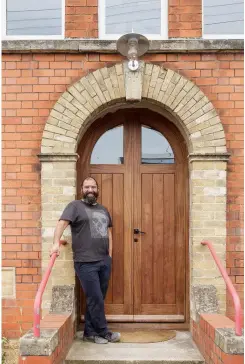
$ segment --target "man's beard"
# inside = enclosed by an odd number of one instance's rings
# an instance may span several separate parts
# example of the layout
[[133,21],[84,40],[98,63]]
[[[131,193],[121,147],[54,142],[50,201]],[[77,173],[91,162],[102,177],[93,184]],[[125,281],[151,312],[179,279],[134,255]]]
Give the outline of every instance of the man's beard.
[[85,202],[91,205],[95,204],[97,200],[98,196],[98,193],[96,192],[85,192],[82,197],[84,201]]

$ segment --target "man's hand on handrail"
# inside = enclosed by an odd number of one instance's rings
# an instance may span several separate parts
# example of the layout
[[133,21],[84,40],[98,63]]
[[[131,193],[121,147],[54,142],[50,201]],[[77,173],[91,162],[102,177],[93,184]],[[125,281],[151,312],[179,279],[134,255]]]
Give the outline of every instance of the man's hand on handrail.
[[63,245],[67,245],[67,241],[65,240],[61,240],[60,239],[59,244],[53,244],[50,250],[50,258],[54,252],[55,253],[57,254],[58,257],[60,253],[60,246]]
[[56,253],[58,257],[60,253],[60,244],[64,244],[64,240],[60,240],[64,231],[69,224],[69,221],[65,220],[59,220],[56,226],[54,234],[54,239],[53,244],[50,250],[50,255],[51,257],[53,253]]
[[55,253],[56,253],[58,257],[60,254],[60,244],[53,244],[50,250],[50,258],[54,252]]

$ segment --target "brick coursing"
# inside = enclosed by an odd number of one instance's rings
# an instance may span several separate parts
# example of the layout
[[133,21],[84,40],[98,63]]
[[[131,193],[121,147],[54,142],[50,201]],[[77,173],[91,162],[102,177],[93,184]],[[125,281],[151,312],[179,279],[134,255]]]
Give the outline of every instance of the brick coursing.
[[193,38],[202,36],[202,0],[169,0],[168,17],[168,33],[170,38]]
[[65,8],[65,38],[98,38],[98,0],[67,0]]

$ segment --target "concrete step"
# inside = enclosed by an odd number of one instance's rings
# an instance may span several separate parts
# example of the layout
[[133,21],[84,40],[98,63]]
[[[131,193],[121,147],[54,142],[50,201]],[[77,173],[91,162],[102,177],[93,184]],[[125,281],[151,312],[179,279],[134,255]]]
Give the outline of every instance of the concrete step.
[[83,342],[80,338],[74,341],[65,361],[66,364],[86,364],[84,363],[93,364],[161,364],[203,364],[205,363],[204,359],[198,350],[189,332],[177,331],[175,338],[168,341],[148,344],[142,343],[110,343],[103,345],[98,345],[93,343]]

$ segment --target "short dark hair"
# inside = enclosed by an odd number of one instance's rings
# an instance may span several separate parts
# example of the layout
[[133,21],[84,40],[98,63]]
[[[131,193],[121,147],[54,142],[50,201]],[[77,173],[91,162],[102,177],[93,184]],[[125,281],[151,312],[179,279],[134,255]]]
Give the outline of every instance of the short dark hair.
[[83,180],[81,184],[81,189],[83,186],[85,181],[90,180],[94,180],[96,184],[97,188],[98,188],[98,184],[95,178],[89,176],[87,177]]

